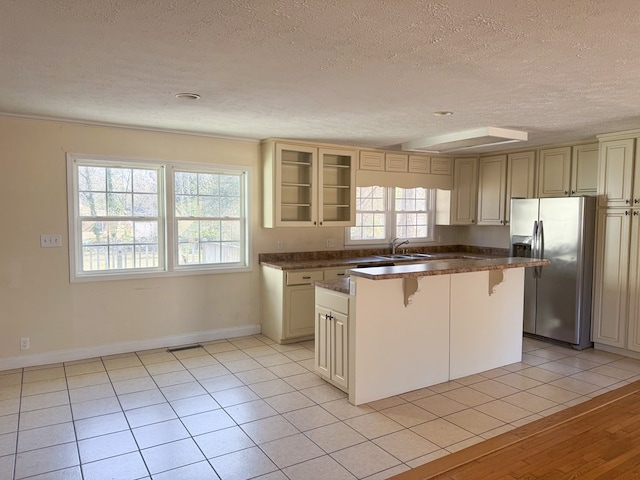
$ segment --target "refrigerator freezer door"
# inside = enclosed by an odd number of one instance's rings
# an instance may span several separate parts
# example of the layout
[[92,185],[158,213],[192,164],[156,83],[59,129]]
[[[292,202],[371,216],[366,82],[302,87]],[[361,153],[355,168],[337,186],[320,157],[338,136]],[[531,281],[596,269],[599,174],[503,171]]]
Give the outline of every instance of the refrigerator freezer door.
[[[536,257],[536,249],[535,234],[537,230],[537,225],[539,205],[539,199],[513,199],[511,205],[510,229],[512,250],[512,255],[514,255],[514,245],[517,244],[521,246],[517,250],[525,251],[524,245],[531,245],[530,254],[532,257]],[[536,268],[526,268],[525,273],[524,300],[523,325],[523,332],[528,333],[535,334],[536,318]]]
[[540,221],[543,225],[543,258],[551,260],[551,264],[542,268],[538,281],[537,302],[537,316],[535,334],[575,344],[579,343],[579,331],[578,300],[581,287],[581,270],[583,234],[583,197],[571,197],[569,198],[550,198],[540,199]]

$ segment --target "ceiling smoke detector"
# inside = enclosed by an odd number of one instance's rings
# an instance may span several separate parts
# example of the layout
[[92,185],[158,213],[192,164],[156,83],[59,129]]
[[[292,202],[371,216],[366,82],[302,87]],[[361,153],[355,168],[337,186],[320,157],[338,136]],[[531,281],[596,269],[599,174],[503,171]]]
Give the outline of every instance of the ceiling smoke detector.
[[484,127],[476,129],[413,140],[402,144],[402,150],[431,152],[436,153],[446,153],[511,143],[524,141],[528,141],[528,133],[523,131],[494,127]]

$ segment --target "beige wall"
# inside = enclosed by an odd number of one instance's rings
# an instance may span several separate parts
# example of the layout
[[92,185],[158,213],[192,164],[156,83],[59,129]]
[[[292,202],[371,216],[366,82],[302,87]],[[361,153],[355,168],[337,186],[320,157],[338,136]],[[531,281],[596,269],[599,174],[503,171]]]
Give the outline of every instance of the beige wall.
[[[0,369],[24,365],[144,348],[170,341],[185,343],[202,332],[224,336],[259,330],[261,318],[260,273],[257,263],[258,253],[276,252],[278,240],[283,242],[284,251],[326,250],[327,239],[334,239],[334,249],[344,249],[344,227],[261,229],[261,212],[262,184],[258,142],[225,139],[122,128],[0,117],[0,275]],[[146,279],[69,283],[66,172],[66,156],[68,152],[86,154],[253,166],[252,205],[252,253],[253,271],[248,273],[180,276]],[[466,233],[457,229],[439,227],[435,234],[441,244],[456,243]],[[40,234],[62,234],[62,248],[40,248]],[[19,351],[21,337],[29,337],[31,346],[28,351]]]
[[[117,346],[134,346],[139,342],[168,337],[177,338],[199,332],[224,331],[242,331],[242,327],[260,327],[259,271],[255,264],[261,245],[255,240],[253,244],[253,271],[249,273],[184,276],[134,280],[69,283],[66,175],[66,152],[173,160],[206,163],[213,162],[253,166],[253,212],[260,212],[258,143],[128,129],[5,118],[0,118],[1,171],[0,180],[0,335],[0,367],[15,366],[16,360],[27,364],[54,358],[52,352],[66,352],[67,357],[80,349],[84,355],[94,347]],[[40,236],[44,233],[62,234],[63,248],[40,248]],[[31,349],[21,353],[19,346],[21,337],[30,337]],[[259,215],[251,219],[255,239],[259,235]]]

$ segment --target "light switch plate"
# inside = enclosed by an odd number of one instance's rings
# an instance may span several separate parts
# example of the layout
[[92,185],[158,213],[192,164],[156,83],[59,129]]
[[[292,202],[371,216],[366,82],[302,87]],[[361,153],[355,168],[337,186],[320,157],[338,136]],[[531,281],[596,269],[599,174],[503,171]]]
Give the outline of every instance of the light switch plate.
[[60,247],[62,246],[61,235],[59,234],[42,234],[40,237],[41,248],[45,248]]

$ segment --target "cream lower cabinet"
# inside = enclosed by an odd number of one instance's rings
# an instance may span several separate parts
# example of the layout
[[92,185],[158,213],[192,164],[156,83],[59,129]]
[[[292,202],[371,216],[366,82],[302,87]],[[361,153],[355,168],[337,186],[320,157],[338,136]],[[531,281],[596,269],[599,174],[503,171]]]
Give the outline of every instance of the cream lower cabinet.
[[[637,336],[638,331],[637,324],[640,319],[637,312],[640,307],[637,301],[640,286],[638,282],[639,267],[638,250],[638,224],[640,220],[635,209],[602,209],[598,212],[597,227],[597,237],[593,310],[592,341],[598,344],[625,349],[631,347],[630,339],[635,337],[635,350],[639,350]],[[631,338],[628,331],[634,332]]]
[[285,343],[313,338],[314,332],[314,320],[315,288],[312,282],[324,280],[323,270],[305,270],[285,271],[268,267],[262,267],[262,300],[263,306],[262,333],[278,343]]
[[345,277],[348,269],[342,268],[336,268],[301,270],[284,270],[263,266],[261,270],[262,274],[262,333],[278,343],[288,343],[303,340],[313,339],[315,328],[314,323],[315,289],[313,282],[317,281],[338,279]]
[[316,287],[315,297],[316,301],[315,310],[315,371],[326,380],[344,391],[348,391],[349,367],[349,335],[348,331],[349,313],[349,296],[338,292]]

